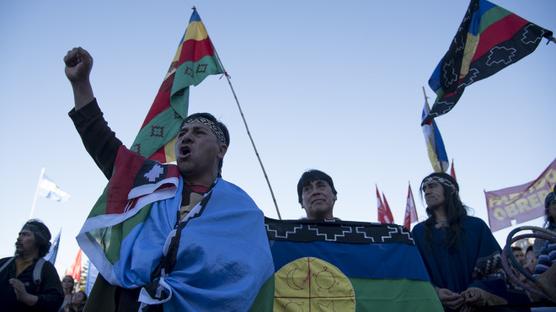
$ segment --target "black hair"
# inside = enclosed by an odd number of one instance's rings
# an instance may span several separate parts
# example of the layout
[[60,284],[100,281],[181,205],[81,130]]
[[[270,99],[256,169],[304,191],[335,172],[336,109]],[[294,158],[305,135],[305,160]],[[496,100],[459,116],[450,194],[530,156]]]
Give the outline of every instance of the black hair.
[[[180,130],[183,126],[185,122],[186,123],[188,120],[197,118],[201,117],[209,120],[212,122],[223,132],[225,140],[226,146],[229,146],[230,142],[230,137],[229,132],[225,124],[218,120],[211,114],[206,112],[201,112],[203,113],[195,113],[190,115],[186,118],[185,118],[180,127]],[[218,171],[218,175],[220,178],[223,165],[223,158],[219,163]]]
[[550,215],[549,207],[552,201],[556,201],[556,185],[555,187],[555,191],[553,192],[548,193],[546,197],[545,198],[545,202],[544,204],[545,208],[544,212],[545,218],[545,222],[544,227],[547,228],[552,228],[556,227],[556,221],[554,217]]
[[[443,172],[435,172],[424,178],[420,188],[421,194],[423,194],[423,182],[430,177],[436,177],[448,180],[452,185],[453,183],[455,189],[449,187],[441,183],[439,184],[442,186],[445,200],[444,205],[448,223],[448,228],[446,242],[448,248],[454,248],[459,242],[462,231],[461,224],[465,216],[467,216],[467,211],[459,196],[459,185],[453,177]],[[436,223],[435,216],[431,208],[427,206],[426,211],[429,218],[425,222],[425,236],[429,242],[432,242],[432,229]]]
[[334,195],[338,194],[335,188],[331,177],[327,174],[319,170],[312,169],[303,173],[299,180],[297,185],[298,201],[302,205],[302,190],[304,186],[313,181],[322,180],[328,183],[331,188]]
[[524,253],[528,253],[529,251],[533,251],[533,245],[529,245],[526,249],[526,252]]
[[51,234],[47,226],[41,221],[37,219],[31,219],[26,222],[22,228],[23,229],[27,229],[34,233],[35,244],[38,249],[38,253],[40,258],[44,257],[49,251],[51,245],[50,241],[51,237]]

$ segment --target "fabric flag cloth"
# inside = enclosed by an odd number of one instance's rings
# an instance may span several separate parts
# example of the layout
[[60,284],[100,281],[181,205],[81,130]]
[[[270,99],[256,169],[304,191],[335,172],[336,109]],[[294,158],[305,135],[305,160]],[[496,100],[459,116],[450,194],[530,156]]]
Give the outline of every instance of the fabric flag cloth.
[[384,209],[382,212],[381,210],[382,216],[379,215],[379,221],[382,223],[394,223],[394,219],[390,208],[387,200],[383,192],[382,195],[384,206],[383,205]]
[[409,232],[397,225],[343,221],[331,222],[313,222],[305,220],[287,220],[283,221],[266,218],[265,225],[270,244],[275,270],[274,274],[261,289],[250,311],[264,312],[279,311],[443,311],[442,306],[430,281],[425,266]]
[[89,296],[90,293],[95,282],[99,272],[89,259],[88,261],[87,268],[87,274],[85,282],[85,293]]
[[425,100],[424,107],[422,113],[422,119],[424,122],[422,125],[422,129],[427,147],[428,156],[434,171],[435,172],[444,172],[448,169],[449,163],[447,154],[443,140],[439,130],[433,118],[425,122],[426,117],[429,113],[430,110],[428,102]]
[[54,239],[49,250],[49,251],[44,257],[45,260],[51,262],[54,266],[55,264],[59,247],[60,238],[61,234],[61,228],[60,230]]
[[[182,228],[180,234],[175,229],[184,183],[176,165],[159,163],[145,158],[121,146],[116,157],[114,169],[104,201],[97,202],[77,238],[78,243],[106,281],[113,285],[125,288],[142,288],[138,300],[145,304],[163,304],[166,311],[208,311],[216,305],[226,311],[236,311],[240,307],[251,306],[259,288],[274,271],[268,243],[264,230],[264,215],[248,195],[238,187],[219,178],[203,198],[181,221]],[[171,270],[161,273],[159,278],[153,280],[152,273],[169,251],[173,235],[182,235],[176,248],[176,259]],[[166,296],[161,300],[152,296],[149,290],[160,290]]]
[[550,193],[553,188],[556,188],[556,157],[548,166],[535,180],[519,185],[491,191],[485,191],[486,204],[489,221],[489,226],[492,232],[512,226],[512,220],[519,224],[545,215],[545,208],[544,204],[546,196]]
[[454,179],[455,180],[457,181],[455,170],[454,162],[453,158],[451,163],[450,170],[450,174]]
[[76,283],[79,283],[81,278],[82,262],[82,258],[83,250],[79,249],[74,262],[71,267],[66,270],[66,275],[71,275]]
[[407,197],[406,208],[404,216],[404,228],[408,230],[410,230],[411,224],[418,221],[417,213],[414,199],[411,187],[412,186],[408,185],[408,192]]
[[386,212],[386,206],[383,199],[380,194],[378,188],[379,187],[375,185],[376,190],[377,202],[377,218],[378,222],[383,223],[391,223],[386,221],[387,217]]
[[194,8],[189,23],[184,35],[181,39],[169,69],[149,111],[133,144],[130,149],[145,157],[164,163],[175,161],[175,153],[174,148],[176,135],[182,122],[187,116],[189,100],[189,87],[198,85],[209,75],[220,74],[224,73],[206,29],[197,12]]
[[437,95],[435,102],[430,112],[423,122],[428,122],[432,119],[448,112],[454,107],[463,93],[466,86],[492,75],[533,52],[544,37],[548,39],[552,38],[552,32],[536,25],[486,0],[472,0],[453,40],[448,50],[435,69],[429,80],[429,85]]
[[61,202],[65,202],[70,198],[70,194],[69,194],[64,191],[60,189],[61,188],[44,174],[39,182],[38,190],[38,194],[43,197],[56,201]]

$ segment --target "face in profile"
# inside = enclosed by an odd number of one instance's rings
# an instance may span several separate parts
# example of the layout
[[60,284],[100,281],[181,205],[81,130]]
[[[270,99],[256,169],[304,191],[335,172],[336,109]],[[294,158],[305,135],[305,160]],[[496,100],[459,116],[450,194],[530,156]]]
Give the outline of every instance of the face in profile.
[[444,189],[441,184],[435,181],[431,181],[433,182],[425,183],[422,187],[426,203],[428,207],[437,207],[444,204],[445,200]]
[[35,251],[39,250],[38,249],[36,245],[35,236],[33,232],[28,229],[24,228],[19,232],[19,234],[15,244],[16,250],[16,254],[19,255],[28,255]]

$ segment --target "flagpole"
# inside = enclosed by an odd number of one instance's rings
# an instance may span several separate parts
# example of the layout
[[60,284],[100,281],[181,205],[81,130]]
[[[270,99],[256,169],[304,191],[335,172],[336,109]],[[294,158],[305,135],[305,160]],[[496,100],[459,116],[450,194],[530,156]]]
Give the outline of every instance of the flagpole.
[[[273,202],[278,216],[279,220],[282,220],[281,216],[274,193],[267,174],[251,134],[242,109],[241,107],[235,91],[231,82],[230,77],[226,71],[214,45],[213,44],[213,49],[217,60],[219,64],[224,71],[224,75],[226,78],[231,90],[233,95],[240,114],[247,133],[255,153],[257,158],[270,191]],[[194,7],[191,9],[196,10],[196,8]]]
[[29,219],[31,219],[34,213],[35,208],[38,195],[39,187],[40,187],[40,183],[42,180],[45,172],[45,168],[43,167],[41,170],[41,171],[37,185],[35,192],[31,209],[29,217]]

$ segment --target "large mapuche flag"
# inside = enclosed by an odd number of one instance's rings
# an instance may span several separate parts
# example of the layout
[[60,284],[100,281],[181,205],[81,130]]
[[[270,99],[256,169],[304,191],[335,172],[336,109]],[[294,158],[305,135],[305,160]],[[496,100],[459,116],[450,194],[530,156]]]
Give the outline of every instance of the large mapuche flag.
[[179,171],[174,167],[161,165],[156,162],[170,162],[175,160],[174,147],[175,139],[183,119],[187,117],[189,90],[190,86],[200,84],[208,75],[224,73],[206,30],[195,8],[169,69],[131,149],[150,160],[145,160],[128,151],[121,147],[114,164],[113,175],[109,183],[91,211],[77,238],[79,245],[103,275],[108,282],[116,283],[110,276],[111,266],[119,260],[122,243],[130,232],[148,216],[152,202],[172,196],[177,186]]
[[409,233],[399,225],[353,222],[316,223],[305,221],[280,221],[266,218],[265,224],[270,243],[275,269],[275,275],[266,282],[250,311],[427,311],[443,311],[442,306],[431,283],[420,255]]
[[215,50],[208,35],[207,31],[194,7],[187,29],[180,42],[167,74],[131,148],[143,156],[162,162],[170,162],[175,160],[174,149],[175,138],[183,119],[187,117],[189,94],[189,87],[199,85],[208,75],[219,74],[224,72],[216,56]]
[[453,108],[461,96],[466,86],[488,77],[533,52],[544,37],[552,39],[552,32],[536,25],[486,0],[471,0],[470,4],[456,35],[452,41],[449,49],[437,66],[429,80],[429,85],[437,93],[437,98],[431,110],[423,124],[433,118],[448,112]]

